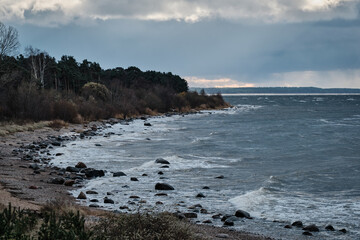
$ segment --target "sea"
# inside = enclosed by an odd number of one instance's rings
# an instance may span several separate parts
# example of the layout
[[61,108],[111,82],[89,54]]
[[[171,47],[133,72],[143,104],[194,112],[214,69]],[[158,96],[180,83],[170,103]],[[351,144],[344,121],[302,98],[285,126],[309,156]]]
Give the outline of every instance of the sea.
[[[53,150],[53,155],[60,152],[64,154],[54,158],[51,164],[61,167],[73,166],[80,161],[93,168],[106,170],[105,176],[84,182],[81,186],[71,192],[75,197],[82,191],[94,190],[100,194],[88,195],[88,199],[79,201],[84,205],[91,205],[90,199],[97,199],[99,207],[112,211],[133,213],[166,211],[175,212],[197,212],[198,218],[193,220],[201,224],[205,220],[211,219],[213,225],[222,226],[221,220],[211,218],[217,214],[234,214],[237,209],[247,211],[254,219],[239,219],[232,228],[238,230],[267,236],[277,239],[309,239],[300,228],[287,229],[283,227],[295,221],[301,221],[306,225],[315,224],[321,229],[310,239],[360,239],[360,95],[322,94],[278,95],[264,94],[251,95],[237,94],[223,96],[233,107],[224,110],[206,111],[196,114],[153,117],[143,120],[139,119],[108,126],[95,137],[68,142],[66,147],[61,147]],[[174,191],[166,191],[167,196],[156,196],[160,191],[154,189],[155,183],[167,183],[174,187]],[[163,165],[154,162],[158,157],[169,161],[169,168],[162,168]],[[113,178],[113,173],[123,171],[127,176]],[[111,198],[116,204],[106,204],[102,202],[105,197]],[[336,231],[328,231],[324,228],[331,223]],[[202,209],[190,207],[196,204],[200,204]],[[346,229],[347,233],[341,233],[339,229]],[[200,192],[206,197],[196,197]],[[144,126],[148,122],[152,126]],[[131,181],[135,177],[139,181]]]

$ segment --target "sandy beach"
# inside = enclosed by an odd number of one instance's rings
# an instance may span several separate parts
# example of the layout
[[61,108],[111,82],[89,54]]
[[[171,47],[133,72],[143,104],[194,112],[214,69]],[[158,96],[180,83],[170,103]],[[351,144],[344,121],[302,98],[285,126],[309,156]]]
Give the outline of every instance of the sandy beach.
[[[88,126],[99,126],[103,124],[102,122],[88,124],[84,126],[80,124],[77,125],[73,124],[65,128],[55,130],[47,127],[39,129],[33,131],[19,132],[13,134],[0,137],[0,205],[7,206],[10,202],[12,206],[34,210],[39,210],[43,206],[52,202],[59,202],[81,208],[86,208],[86,212],[90,214],[98,214],[100,210],[95,210],[78,205],[76,199],[67,192],[73,190],[73,186],[69,186],[47,183],[54,173],[54,169],[49,166],[45,166],[40,171],[36,171],[28,166],[34,162],[22,160],[22,155],[13,151],[14,149],[18,149],[34,142],[42,141],[47,139],[51,136],[56,136],[88,130]],[[231,229],[204,225],[193,224],[192,229],[198,234],[208,239],[219,239],[223,238],[232,239],[271,239],[266,237],[242,232],[238,232]]]

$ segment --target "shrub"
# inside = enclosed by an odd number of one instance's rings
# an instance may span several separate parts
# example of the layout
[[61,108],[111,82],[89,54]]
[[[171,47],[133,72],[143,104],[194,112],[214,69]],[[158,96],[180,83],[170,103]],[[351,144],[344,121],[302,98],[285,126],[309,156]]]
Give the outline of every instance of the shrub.
[[111,93],[105,85],[98,83],[93,82],[89,82],[84,85],[81,90],[81,94],[87,99],[89,99],[90,96],[93,96],[95,99],[103,101],[107,101],[110,99],[111,95]]
[[34,213],[29,212],[11,207],[10,203],[7,209],[6,207],[0,214],[0,239],[31,239],[26,233],[31,230],[37,224],[37,219]]
[[54,103],[53,106],[53,117],[56,119],[60,119],[66,121],[71,122],[77,117],[78,113],[76,107],[77,106],[73,103],[65,100],[61,100],[59,101]]

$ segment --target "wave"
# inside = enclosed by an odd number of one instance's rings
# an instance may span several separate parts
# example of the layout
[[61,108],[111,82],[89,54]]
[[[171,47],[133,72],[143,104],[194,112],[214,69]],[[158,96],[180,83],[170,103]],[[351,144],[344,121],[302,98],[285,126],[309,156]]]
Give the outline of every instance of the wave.
[[[165,168],[161,170],[164,171],[173,171],[186,170],[200,168],[206,169],[215,168],[227,168],[228,166],[213,163],[207,159],[188,159],[180,156],[174,155],[170,156],[166,156],[162,158],[166,160],[170,163],[169,168]],[[145,162],[142,165],[126,170],[130,172],[136,171],[135,172],[147,170],[152,169],[156,169],[158,170],[160,166],[159,164],[155,163],[155,160]]]

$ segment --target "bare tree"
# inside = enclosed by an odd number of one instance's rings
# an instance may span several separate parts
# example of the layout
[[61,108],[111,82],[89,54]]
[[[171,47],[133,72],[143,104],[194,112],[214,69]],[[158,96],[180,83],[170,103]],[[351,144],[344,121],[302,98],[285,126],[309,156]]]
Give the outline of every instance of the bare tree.
[[39,50],[41,49],[33,48],[32,46],[28,46],[25,50],[26,55],[28,56],[30,60],[31,70],[31,75],[34,80],[39,82],[42,88],[46,87],[45,86],[45,83],[44,78],[45,72],[48,62],[48,58],[49,56],[47,52],[43,51]]
[[16,52],[16,51],[20,45],[19,41],[18,40],[18,32],[14,27],[8,26],[8,27],[4,25],[4,24],[0,22],[0,59],[4,57],[12,54]]

